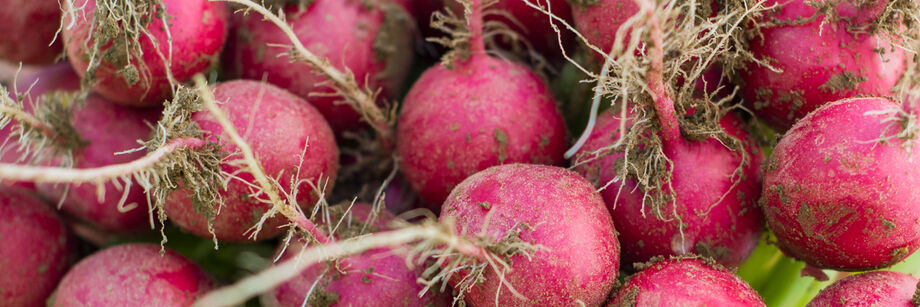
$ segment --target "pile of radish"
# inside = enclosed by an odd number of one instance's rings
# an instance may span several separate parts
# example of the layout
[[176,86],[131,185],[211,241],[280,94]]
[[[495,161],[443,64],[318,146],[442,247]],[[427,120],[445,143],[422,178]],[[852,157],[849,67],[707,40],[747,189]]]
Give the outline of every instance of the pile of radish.
[[920,1],[913,0],[65,0],[0,1],[0,120],[0,305],[19,306],[723,306],[918,306],[920,298],[920,168]]

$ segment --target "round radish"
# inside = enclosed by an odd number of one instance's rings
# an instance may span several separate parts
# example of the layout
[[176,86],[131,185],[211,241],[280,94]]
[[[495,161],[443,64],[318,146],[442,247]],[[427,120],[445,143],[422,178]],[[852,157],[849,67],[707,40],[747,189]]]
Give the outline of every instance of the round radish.
[[807,306],[811,307],[834,306],[846,306],[856,304],[867,306],[915,306],[912,299],[917,289],[918,280],[910,275],[902,273],[889,271],[876,271],[850,276],[837,282],[821,291]]
[[[317,55],[328,59],[329,63],[337,68],[350,70],[354,75],[358,85],[374,89],[382,88],[384,96],[391,97],[397,94],[407,74],[412,58],[410,34],[407,27],[408,17],[401,8],[378,0],[367,1],[355,0],[315,0],[303,9],[291,4],[286,7],[287,19],[298,38],[304,46]],[[335,90],[326,84],[327,78],[317,73],[313,67],[303,63],[291,63],[289,56],[280,56],[286,49],[269,46],[273,44],[290,45],[290,39],[275,25],[262,19],[257,13],[238,17],[225,61],[230,74],[244,78],[262,79],[290,91],[306,100],[320,111],[336,132],[361,128],[360,116],[351,106],[337,103],[343,98],[332,95]]]
[[[619,258],[619,248],[613,222],[600,197],[589,182],[574,172],[553,166],[509,164],[489,168],[471,176],[458,185],[443,204],[441,221],[455,220],[459,232],[467,234],[482,234],[497,241],[502,238],[514,237],[523,242],[540,246],[530,259],[520,254],[510,257],[511,271],[501,277],[493,270],[486,270],[480,282],[476,282],[465,295],[466,302],[473,306],[492,306],[497,303],[502,306],[523,305],[567,306],[582,303],[588,306],[597,306],[605,301],[616,280]],[[527,299],[523,301],[501,284],[502,279]],[[462,276],[450,280],[456,291]]]
[[60,23],[61,13],[59,1],[55,0],[0,0],[0,7],[5,7],[0,13],[0,34],[0,59],[4,59],[15,63],[22,62],[26,64],[45,64],[53,62],[63,51],[59,40],[54,40]]
[[44,306],[46,297],[51,294],[58,282],[64,275],[74,259],[76,248],[75,243],[64,222],[49,206],[26,192],[17,189],[0,188],[0,216],[4,217],[0,225],[0,236],[4,240],[0,247],[0,285],[0,300],[6,306]]
[[[76,0],[73,7],[82,8],[74,22],[67,14],[64,23],[74,23],[73,27],[64,27],[63,36],[68,57],[72,65],[82,78],[89,78],[95,92],[115,102],[126,105],[143,106],[160,105],[170,94],[171,84],[168,78],[166,62],[173,78],[178,82],[184,82],[196,73],[201,72],[217,61],[226,38],[226,13],[223,3],[201,0],[161,0],[166,7],[165,18],[168,23],[168,30],[159,17],[164,12],[156,12],[138,19],[150,34],[140,34],[136,41],[130,41],[122,31],[128,22],[118,22],[113,19],[105,21],[106,27],[101,28],[94,24],[97,11],[97,0]],[[98,54],[94,54],[94,46],[100,38],[112,42],[100,46]],[[99,64],[98,68],[90,67],[91,59]],[[129,48],[133,44],[138,44],[139,52]],[[88,68],[92,70],[93,74],[87,75]]]
[[57,307],[74,306],[189,306],[202,294],[214,288],[215,284],[202,269],[181,255],[167,248],[163,254],[160,246],[147,244],[127,244],[108,248],[91,255],[78,263],[67,274],[58,286],[48,305]]
[[[601,192],[620,232],[623,265],[646,261],[656,256],[672,256],[696,253],[713,258],[723,265],[737,267],[745,261],[758,243],[763,227],[763,215],[755,204],[760,195],[761,184],[758,172],[761,160],[759,151],[744,129],[744,123],[730,112],[720,121],[720,125],[728,134],[746,142],[746,149],[753,161],[745,165],[740,176],[733,174],[742,162],[742,155],[732,152],[717,140],[712,138],[702,142],[682,142],[666,153],[673,163],[671,183],[668,188],[678,199],[656,210],[644,205],[646,195],[632,177],[623,183],[614,182],[624,155],[618,151],[604,152],[605,148],[619,139],[620,119],[617,114],[607,112],[599,117],[598,123],[574,162],[583,159],[592,160],[576,169],[600,187],[606,186]],[[593,159],[595,151],[600,151],[599,159]],[[680,221],[671,219],[674,213],[680,217]]]
[[752,288],[739,277],[723,267],[694,258],[671,258],[650,265],[638,273],[630,277],[622,287],[615,293],[608,306],[766,306],[764,302]]
[[573,17],[576,27],[583,36],[587,39],[589,43],[601,49],[606,52],[610,51],[616,39],[616,34],[621,25],[631,17],[639,12],[639,8],[635,1],[629,0],[568,0],[571,4]]
[[[98,95],[92,94],[72,109],[71,123],[83,144],[74,153],[74,168],[90,168],[130,162],[144,156],[144,152],[136,152],[116,155],[116,153],[140,147],[136,141],[148,138],[152,129],[146,124],[156,122],[160,109],[136,109],[118,105]],[[135,183],[129,189],[124,199],[123,206],[119,207],[123,194],[123,188],[118,188],[112,183],[106,183],[104,197],[100,199],[97,186],[91,184],[75,185],[51,184],[38,184],[37,189],[46,198],[56,201],[63,199],[62,207],[64,211],[107,231],[123,234],[135,233],[150,228],[147,200],[141,187]],[[33,75],[24,77],[17,88],[23,91],[34,83],[26,103],[37,107],[41,102],[43,95],[58,91],[79,91],[79,78],[68,65],[59,65],[39,71]]]
[[[221,107],[242,137],[252,148],[266,174],[273,178],[283,174],[279,181],[281,188],[289,193],[298,188],[298,203],[305,208],[311,207],[317,198],[316,192],[306,182],[292,188],[290,178],[298,174],[297,180],[308,180],[331,191],[338,167],[338,150],[331,129],[315,108],[293,94],[270,84],[246,80],[236,80],[213,85],[215,99],[223,103]],[[167,215],[182,228],[202,237],[211,237],[208,228],[213,221],[214,235],[221,241],[247,241],[247,233],[272,206],[264,201],[250,197],[253,178],[249,173],[243,172],[235,179],[230,180],[226,190],[220,190],[222,202],[221,209],[203,209],[198,206],[191,191],[179,190],[170,195],[165,205]],[[203,130],[210,141],[219,141],[224,151],[233,152],[238,149],[225,137],[223,129],[209,112],[197,112],[192,118]],[[265,221],[257,240],[274,237],[284,231],[280,226],[286,223],[285,218],[279,214]],[[224,163],[221,167],[225,172],[235,173],[239,166]]]
[[[781,72],[776,72],[761,64],[753,63],[740,73],[742,81],[741,92],[744,99],[753,109],[758,116],[780,130],[786,130],[796,121],[823,104],[846,98],[860,96],[892,96],[891,90],[905,71],[907,58],[903,50],[890,44],[878,34],[853,30],[871,25],[888,1],[877,1],[870,5],[861,6],[854,0],[840,1],[832,10],[838,19],[827,21],[828,16],[817,11],[810,2],[802,0],[768,0],[763,5],[767,7],[776,5],[776,9],[766,14],[763,20],[772,21],[776,25],[759,27],[761,35],[756,35],[750,43],[751,52],[756,58],[764,60]],[[809,20],[815,13],[817,18]]]
[[[402,160],[400,169],[424,202],[435,205],[442,202],[454,186],[468,176],[494,165],[523,162],[547,164],[562,164],[565,142],[565,127],[553,97],[542,80],[525,66],[487,55],[482,38],[482,20],[480,3],[476,1],[469,27],[472,32],[468,50],[455,50],[459,57],[450,64],[443,63],[428,69],[415,83],[404,100],[397,128],[397,151]],[[462,53],[468,53],[468,58],[463,57]]]
[[805,261],[815,267],[857,271],[889,266],[903,259],[920,247],[920,212],[915,204],[920,203],[920,194],[915,192],[920,182],[920,143],[906,141],[895,136],[903,123],[890,122],[886,119],[915,120],[899,112],[899,106],[886,98],[854,98],[840,101],[821,107],[798,122],[781,139],[767,162],[762,201],[767,222],[778,238],[778,246],[789,255]]
[[[375,249],[332,262],[316,264],[308,267],[299,275],[276,288],[265,296],[269,306],[301,306],[305,299],[308,306],[430,306],[433,302],[431,294],[420,297],[418,295],[424,286],[417,282],[423,268],[419,267],[413,268],[407,267],[406,255],[395,247]],[[331,224],[335,225],[344,217],[342,224],[338,225],[335,237],[340,240],[345,240],[367,232],[374,232],[388,229],[388,224],[396,218],[385,211],[372,223],[368,223],[373,210],[368,204],[356,203],[350,210],[347,217],[343,216],[349,205],[340,205],[330,209],[332,219]],[[304,246],[303,240],[297,240],[286,247],[280,259],[285,260],[296,257]],[[311,297],[305,298],[309,292]]]

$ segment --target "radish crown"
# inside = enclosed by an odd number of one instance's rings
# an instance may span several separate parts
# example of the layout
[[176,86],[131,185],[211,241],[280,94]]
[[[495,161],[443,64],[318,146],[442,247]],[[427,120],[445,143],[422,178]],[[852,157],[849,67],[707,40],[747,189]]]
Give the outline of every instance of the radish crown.
[[58,91],[50,92],[36,98],[29,97],[28,101],[35,102],[31,106],[32,112],[26,111],[25,98],[29,95],[27,90],[25,94],[17,93],[15,101],[6,88],[0,85],[0,130],[10,126],[13,120],[17,122],[11,128],[11,132],[0,146],[0,152],[6,153],[9,148],[5,146],[12,141],[16,143],[15,151],[20,154],[17,161],[35,164],[53,158],[59,159],[60,165],[68,167],[73,165],[73,156],[76,150],[86,145],[72,125],[72,108],[76,100],[76,94],[68,92]]
[[432,27],[448,33],[449,37],[428,38],[429,41],[441,44],[450,49],[441,59],[441,63],[448,67],[452,67],[459,62],[464,62],[475,54],[482,54],[486,52],[483,34],[483,10],[494,4],[499,0],[459,0],[463,7],[463,16],[457,16],[450,8],[435,12],[432,17]]
[[[129,85],[144,84],[149,83],[149,69],[142,60],[143,52],[140,41],[148,38],[157,51],[159,58],[165,63],[164,67],[170,67],[172,55],[172,44],[164,0],[97,0],[89,35],[85,43],[88,47],[82,56],[88,59],[88,67],[83,77],[82,84],[86,96],[97,80],[96,71],[102,65],[112,65]],[[72,27],[78,18],[85,18],[87,1],[65,0],[65,12],[62,16],[62,28]],[[156,20],[161,21],[169,39],[165,42],[158,41],[146,27]],[[177,85],[169,68],[164,71],[171,84]],[[160,48],[164,43],[168,48]],[[75,3],[83,3],[76,7]]]
[[[670,190],[672,161],[665,154],[670,143],[698,141],[714,138],[741,157],[742,161],[732,175],[735,185],[740,181],[743,170],[752,160],[742,141],[724,131],[718,122],[736,106],[730,105],[731,97],[717,98],[716,94],[701,93],[695,89],[697,80],[717,63],[721,63],[726,74],[734,70],[738,62],[723,62],[728,58],[752,58],[746,44],[744,26],[764,11],[761,2],[727,1],[713,14],[712,3],[708,1],[671,1],[667,2],[639,1],[641,11],[629,19],[619,28],[610,53],[604,54],[604,75],[582,70],[597,81],[595,104],[600,103],[602,97],[612,98],[613,105],[620,108],[622,123],[619,140],[600,151],[580,154],[574,164],[582,164],[614,152],[621,152],[625,156],[616,162],[617,177],[613,180],[634,179],[645,195],[643,204],[651,207],[659,219],[680,221],[676,211],[671,214],[661,211],[670,202],[680,198]],[[579,36],[590,50],[601,53],[605,46],[592,46],[583,36]],[[715,93],[726,86],[722,84],[706,84],[707,89],[716,89]],[[591,134],[589,128],[583,133]]]

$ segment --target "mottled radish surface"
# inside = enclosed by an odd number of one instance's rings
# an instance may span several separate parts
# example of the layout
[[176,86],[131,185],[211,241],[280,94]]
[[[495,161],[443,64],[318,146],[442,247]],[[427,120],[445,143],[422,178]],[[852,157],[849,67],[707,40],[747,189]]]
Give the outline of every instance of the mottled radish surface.
[[[677,195],[677,203],[671,202],[659,209],[643,204],[644,192],[631,177],[622,184],[614,182],[623,154],[604,148],[618,141],[620,125],[619,113],[604,112],[599,118],[598,124],[575,160],[592,161],[575,168],[599,187],[608,186],[601,191],[620,233],[623,265],[628,268],[632,263],[644,262],[658,255],[669,256],[688,254],[703,254],[727,266],[739,266],[746,260],[756,246],[763,228],[763,215],[756,205],[761,189],[759,169],[762,156],[759,149],[748,136],[743,122],[730,113],[720,121],[721,127],[729,134],[744,141],[752,161],[744,167],[741,177],[731,177],[742,161],[741,155],[731,151],[713,138],[702,142],[686,141],[666,154],[673,163],[670,191]],[[600,159],[590,160],[599,149]],[[675,209],[680,221],[674,219]]]
[[[132,62],[137,71],[126,73],[125,52],[111,51],[111,48],[124,47],[124,43],[104,46],[102,52],[110,51],[102,56],[102,64],[96,71],[93,90],[112,101],[122,104],[136,106],[149,106],[162,104],[164,99],[171,96],[166,64],[159,54],[170,59],[169,71],[178,82],[184,82],[196,73],[201,72],[217,61],[226,38],[227,25],[225,8],[222,3],[203,0],[163,0],[168,18],[168,33],[161,20],[157,18],[145,27],[157,42],[144,35],[138,41],[143,54],[138,62],[134,57]],[[76,0],[74,6],[78,7],[85,6],[72,28],[64,27],[63,37],[68,58],[75,70],[83,77],[88,67],[96,37],[88,40],[92,32],[96,6],[96,0]],[[64,22],[71,23],[69,16]],[[172,41],[171,46],[168,42],[169,37]]]
[[739,277],[730,271],[716,264],[711,264],[695,258],[674,258],[654,263],[631,277],[615,293],[608,306],[766,306],[763,301],[753,289]]
[[552,96],[540,78],[524,66],[482,54],[478,54],[450,69],[440,64],[427,70],[415,84],[404,101],[398,124],[397,139],[397,152],[402,159],[401,170],[423,201],[432,204],[442,203],[454,186],[468,176],[494,165],[513,163],[561,164],[566,144],[564,124]]
[[837,306],[901,306],[905,307],[914,306],[911,300],[917,289],[918,280],[910,275],[898,272],[886,271],[876,271],[850,276],[837,282],[821,291],[807,306],[812,307]]
[[[509,231],[520,230],[518,237],[521,241],[541,246],[530,260],[521,255],[511,257],[511,271],[504,275],[504,279],[527,299],[522,300],[514,296],[505,286],[501,286],[498,304],[502,306],[538,305],[547,306],[571,306],[580,301],[589,306],[597,306],[605,301],[616,280],[619,263],[619,248],[613,222],[601,198],[590,183],[574,172],[559,167],[521,164],[510,164],[488,168],[466,179],[454,189],[442,208],[441,220],[455,220],[459,232],[467,234],[481,234],[496,239],[504,238]],[[501,279],[493,270],[486,270],[483,282],[475,285],[465,296],[466,302],[473,306],[494,306]],[[451,280],[454,287],[460,278],[455,278]]]
[[[296,96],[273,85],[256,81],[238,80],[221,83],[213,86],[215,98],[222,103],[221,107],[239,133],[252,148],[267,175],[274,178],[284,173],[279,182],[283,190],[292,192],[290,178],[296,174],[298,179],[309,180],[321,187],[320,179],[329,181],[326,189],[331,191],[338,167],[338,151],[332,131],[315,108]],[[249,197],[249,184],[255,184],[252,175],[245,172],[238,175],[245,183],[235,179],[230,181],[226,190],[219,191],[224,203],[213,220],[215,236],[222,241],[246,241],[249,229],[256,224],[271,205]],[[211,238],[207,228],[209,217],[217,212],[198,207],[188,191],[183,189],[170,194],[165,206],[169,218],[184,229],[200,236]],[[193,115],[193,119],[209,137],[210,142],[220,140],[223,151],[236,152],[238,148],[230,142],[223,129],[209,112],[199,112]],[[257,240],[274,237],[284,231],[280,226],[287,222],[279,213],[264,224]],[[307,183],[302,183],[299,188],[298,203],[304,208],[311,208],[317,196]],[[238,170],[237,166],[222,164],[222,170],[232,173]],[[305,157],[302,162],[300,158],[303,152]]]
[[[877,34],[850,32],[849,28],[869,25],[888,1],[879,1],[874,5],[860,8],[851,0],[846,0],[837,5],[833,10],[842,20],[829,22],[821,26],[826,16],[818,13],[816,19],[805,23],[760,27],[761,35],[755,37],[750,43],[751,51],[755,57],[766,60],[781,72],[774,72],[764,66],[752,63],[740,74],[744,84],[741,88],[741,95],[758,116],[780,130],[786,130],[799,119],[824,104],[845,98],[860,96],[891,96],[891,90],[905,71],[907,58],[903,50],[891,45]],[[775,11],[764,16],[765,20],[786,21],[792,22],[798,19],[806,19],[816,14],[816,9],[801,0],[767,0],[763,6],[780,5]]]
[[55,34],[59,28],[61,13],[59,1],[55,0],[0,0],[0,7],[4,8],[0,13],[0,34],[0,58],[15,63],[22,62],[26,64],[45,64],[53,62],[62,52],[60,40],[54,41]]
[[808,115],[791,128],[780,141],[767,162],[762,201],[767,222],[778,238],[778,245],[785,253],[817,267],[856,271],[889,266],[912,254],[920,245],[920,225],[917,221],[920,197],[915,188],[920,185],[920,143],[912,142],[909,153],[905,148],[903,139],[893,138],[883,143],[876,140],[883,136],[892,136],[901,129],[897,122],[882,122],[892,114],[873,114],[872,112],[896,111],[900,106],[884,98],[858,98],[845,100],[826,105]]
[[127,244],[108,248],[95,253],[77,263],[65,276],[49,300],[49,306],[190,306],[196,298],[215,287],[213,280],[194,263],[170,249],[166,249],[164,254],[160,253],[162,247],[149,244]]
[[[333,262],[316,264],[306,268],[301,274],[281,285],[265,295],[270,306],[301,306],[311,288],[316,285],[307,301],[308,306],[429,306],[434,302],[430,293],[420,298],[418,295],[424,286],[416,282],[424,268],[420,267],[411,268],[407,267],[405,253],[396,249],[404,247],[379,248]],[[367,224],[372,211],[369,205],[357,202],[338,229],[334,237],[339,240],[349,239],[361,234],[364,227],[368,230],[364,234],[388,229],[387,225],[396,217],[386,212],[382,212],[373,223]],[[296,240],[284,250],[281,261],[296,257],[304,247],[302,240]],[[334,226],[342,216],[349,205],[345,204],[331,208]],[[319,229],[328,229],[327,225],[319,224]]]
[[[319,56],[327,58],[333,67],[352,71],[359,86],[367,86],[373,89],[383,87],[385,97],[391,97],[397,93],[405,78],[412,59],[411,36],[408,31],[409,18],[403,9],[391,4],[381,4],[377,1],[345,0],[315,0],[302,10],[295,5],[286,7],[287,19],[294,32],[307,49]],[[292,63],[288,56],[277,56],[288,49],[268,46],[272,44],[290,45],[290,39],[275,25],[266,21],[257,13],[246,16],[234,16],[235,26],[225,63],[230,74],[243,78],[262,79],[290,91],[306,100],[320,111],[335,131],[352,130],[361,127],[360,116],[348,105],[336,103],[340,97],[310,95],[318,93],[333,94],[333,89],[324,84],[328,79],[318,74],[315,69],[305,63]]]
[[568,0],[571,5],[576,28],[590,43],[606,52],[610,51],[615,41],[616,33],[622,24],[635,14],[640,11],[635,1],[629,0]]
[[[82,104],[75,107],[71,117],[73,126],[85,145],[74,152],[74,168],[93,168],[129,162],[145,156],[143,151],[117,155],[114,154],[139,147],[137,140],[143,140],[149,137],[151,130],[147,124],[156,122],[161,111],[156,108],[143,109],[120,106],[96,94],[91,94]],[[106,183],[103,198],[99,198],[96,184],[69,185],[61,184],[36,184],[38,191],[46,198],[57,201],[66,196],[63,203],[62,210],[106,231],[122,234],[130,234],[150,228],[148,209],[148,203],[141,187],[135,183],[129,189],[123,206],[118,207],[124,192],[111,183]],[[18,87],[23,92],[34,84],[25,103],[32,104],[41,104],[42,95],[57,91],[79,91],[79,78],[68,65],[58,65],[37,72],[33,75],[23,77]]]
[[45,301],[75,259],[75,243],[64,222],[50,206],[23,190],[8,188],[0,188],[0,214],[3,218],[0,224],[0,237],[4,241],[0,246],[0,283],[0,300],[6,306],[45,306]]

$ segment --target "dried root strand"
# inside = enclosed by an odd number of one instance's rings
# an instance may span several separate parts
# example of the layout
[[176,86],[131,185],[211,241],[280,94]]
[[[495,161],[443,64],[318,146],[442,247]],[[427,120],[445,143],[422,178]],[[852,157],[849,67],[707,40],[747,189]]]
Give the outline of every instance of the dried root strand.
[[[86,145],[72,125],[72,109],[74,104],[78,103],[76,94],[65,92],[50,92],[35,100],[38,104],[32,105],[33,112],[26,111],[25,99],[28,94],[16,95],[15,101],[5,87],[0,86],[0,130],[11,126],[11,132],[0,147],[0,151],[4,154],[10,149],[6,147],[11,140],[15,140],[16,146],[15,151],[21,154],[16,161],[34,164],[52,158],[58,159],[61,165],[68,167],[73,165],[73,156],[76,150]],[[17,124],[10,126],[14,120]]]
[[[300,251],[290,259],[279,263],[263,271],[243,279],[232,285],[218,289],[207,294],[196,302],[194,306],[227,306],[240,304],[253,297],[268,291],[297,276],[306,268],[311,265],[335,259],[339,259],[377,248],[401,246],[405,245],[430,247],[435,246],[444,246],[443,249],[478,258],[482,258],[486,252],[474,243],[456,235],[451,225],[439,224],[428,220],[420,225],[410,225],[394,230],[356,237],[352,239],[311,246]],[[425,261],[420,258],[411,257],[406,261]]]
[[[283,191],[278,181],[266,175],[261,164],[250,147],[238,132],[236,128],[220,108],[203,75],[196,74],[193,79],[202,102],[204,106],[223,128],[225,133],[241,152],[243,161],[246,165],[245,170],[253,176],[258,185],[258,192],[253,194],[263,194],[268,197],[268,201],[273,207],[261,219],[251,232],[253,238],[257,235],[263,223],[277,212],[283,215],[295,225],[310,234],[321,243],[325,243],[329,241],[303,213],[297,203],[297,187],[307,181],[297,181],[298,175],[292,176],[292,189],[295,191],[286,198],[281,197],[279,191]],[[301,156],[301,162],[305,158],[306,146]],[[317,191],[323,191],[326,189],[319,189],[313,188]]]
[[[87,69],[82,80],[83,95],[88,95],[90,88],[97,82],[96,72],[103,65],[110,65],[119,72],[128,84],[133,85],[140,83],[146,87],[150,82],[150,68],[143,62],[144,51],[139,43],[143,39],[148,39],[153,45],[160,60],[164,62],[164,67],[170,67],[172,56],[172,40],[167,20],[166,7],[162,0],[95,0],[96,8],[94,12],[89,35],[84,43],[88,46],[84,56],[89,59]],[[80,0],[65,0],[62,27],[72,27],[78,18],[85,18],[85,5],[77,7],[73,3]],[[146,27],[156,20],[161,20],[167,35],[167,42],[160,42]],[[174,86],[178,85],[172,74],[171,69],[166,69],[165,72],[170,83]],[[168,46],[165,54],[159,46],[164,43]]]
[[483,32],[486,25],[483,21],[484,12],[499,0],[462,0],[458,2],[463,6],[463,16],[458,16],[451,8],[446,8],[442,11],[436,11],[431,17],[431,27],[449,34],[447,37],[441,37],[427,38],[428,41],[440,44],[450,49],[441,59],[441,64],[449,68],[454,67],[457,63],[466,61],[475,53],[486,52]]
[[914,143],[920,136],[920,123],[915,112],[906,110],[900,106],[883,110],[866,112],[864,116],[877,116],[882,115],[886,116],[880,122],[889,124],[882,130],[880,137],[869,142],[876,144],[884,144],[892,140],[897,139],[903,141],[901,147],[909,154],[911,154]]
[[[733,176],[735,183],[740,182],[743,169],[751,160],[742,141],[726,133],[719,124],[719,120],[736,106],[729,105],[730,97],[719,100],[707,94],[702,97],[695,90],[695,83],[715,62],[722,63],[726,74],[736,68],[736,63],[726,63],[725,58],[754,59],[747,49],[747,32],[743,27],[765,12],[761,2],[730,1],[711,18],[711,5],[709,1],[688,0],[663,2],[638,1],[642,10],[625,22],[619,29],[616,37],[627,38],[615,40],[607,55],[601,52],[603,46],[594,46],[571,26],[556,18],[552,19],[572,31],[591,50],[604,55],[604,68],[601,75],[577,66],[590,76],[585,82],[596,82],[594,104],[600,103],[604,97],[612,98],[613,106],[619,107],[621,123],[619,138],[606,148],[577,156],[574,165],[583,164],[615,152],[625,155],[615,163],[617,176],[613,180],[602,185],[602,189],[613,183],[627,179],[634,180],[644,194],[642,211],[648,205],[659,219],[680,221],[675,208],[665,209],[669,203],[680,198],[670,189],[671,163],[663,151],[664,140],[657,132],[669,127],[662,127],[658,118],[663,115],[654,107],[657,99],[667,95],[672,101],[674,113],[677,117],[680,138],[687,140],[702,140],[714,138],[743,158]],[[653,19],[657,19],[661,40],[652,41]],[[660,64],[647,60],[654,53],[648,48],[660,48]],[[654,69],[660,72],[651,76],[660,76],[661,82],[649,83],[649,72]],[[573,156],[584,142],[578,142],[567,154]],[[549,11],[539,7],[526,0],[527,4],[549,15]],[[591,120],[582,138],[591,134]],[[719,88],[724,85],[711,85],[707,88]],[[655,89],[649,84],[659,84]],[[667,133],[672,139],[675,133]]]
[[[454,304],[464,305],[464,296],[475,286],[484,282],[487,274],[490,270],[500,279],[499,284],[517,297],[525,300],[528,299],[515,290],[514,286],[505,279],[505,275],[511,271],[511,257],[519,255],[531,260],[536,252],[543,247],[522,241],[519,236],[524,227],[533,230],[528,224],[520,224],[506,232],[505,236],[501,238],[493,238],[481,233],[471,240],[482,252],[472,254],[459,251],[452,246],[440,244],[436,245],[426,244],[435,242],[423,242],[417,245],[410,250],[408,259],[417,259],[415,265],[423,265],[425,260],[432,259],[436,260],[427,267],[418,281],[425,286],[422,294],[438,286],[441,293],[447,291],[448,280],[456,280],[454,289],[457,294],[454,298]],[[496,294],[496,304],[501,292],[501,287]]]
[[353,73],[347,69],[343,71],[336,68],[326,59],[315,54],[306,48],[286,21],[282,9],[275,13],[252,0],[211,0],[237,4],[245,7],[244,12],[254,11],[263,16],[264,19],[276,25],[288,38],[292,44],[289,48],[288,54],[293,61],[306,63],[329,80],[322,85],[332,88],[335,96],[341,97],[344,103],[352,107],[374,129],[385,148],[391,148],[394,143],[394,128],[396,117],[396,106],[385,102],[383,108],[377,105],[380,89],[372,89],[359,86]]

